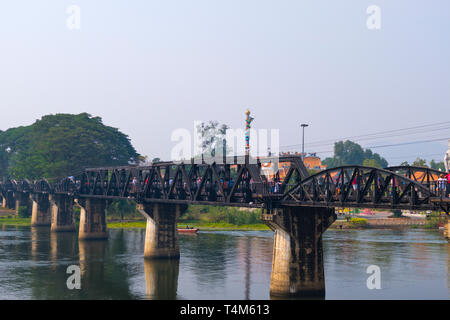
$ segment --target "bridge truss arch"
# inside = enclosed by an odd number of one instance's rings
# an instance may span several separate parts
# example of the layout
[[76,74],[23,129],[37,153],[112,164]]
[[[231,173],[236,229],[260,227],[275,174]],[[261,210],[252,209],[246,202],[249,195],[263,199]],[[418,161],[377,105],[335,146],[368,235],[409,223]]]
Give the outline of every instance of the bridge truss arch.
[[33,191],[33,183],[29,181],[31,180],[25,179],[18,181],[14,181],[15,183],[15,191],[24,193],[28,193]]
[[16,180],[12,179],[6,179],[2,181],[0,185],[0,189],[2,193],[2,194],[9,191],[17,191],[17,186],[18,184]]
[[408,166],[393,166],[385,168],[385,169],[407,177],[410,179],[420,183],[428,187],[434,191],[436,191],[438,178],[446,173],[438,170],[426,167]]
[[36,181],[35,181],[33,185],[33,192],[36,193],[42,193],[49,194],[53,192],[53,189],[51,185],[48,181],[47,179],[40,179]]
[[282,205],[325,206],[348,207],[388,208],[393,209],[415,209],[422,210],[437,209],[430,201],[435,195],[428,186],[407,177],[392,170],[361,166],[343,166],[322,171],[303,180],[284,194],[281,200]]

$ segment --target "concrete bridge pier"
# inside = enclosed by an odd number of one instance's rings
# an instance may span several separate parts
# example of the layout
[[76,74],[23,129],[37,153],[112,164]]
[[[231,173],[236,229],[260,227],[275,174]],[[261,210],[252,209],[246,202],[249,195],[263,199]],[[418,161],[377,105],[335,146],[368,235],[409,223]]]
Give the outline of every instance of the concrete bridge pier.
[[147,218],[146,236],[145,241],[144,257],[154,259],[160,258],[179,259],[180,255],[177,234],[177,222],[179,217],[186,211],[188,206],[183,204],[167,204],[153,203],[138,206],[138,210]]
[[72,232],[76,231],[74,220],[74,209],[73,211],[74,201],[73,196],[62,194],[56,194],[48,196],[51,204],[51,231],[56,232]]
[[32,202],[31,227],[44,226],[51,226],[51,207],[48,194],[43,194],[38,193],[30,195]]
[[82,198],[77,200],[77,204],[81,207],[80,219],[79,228],[79,240],[96,240],[107,239],[108,235],[106,219],[106,212],[107,200],[103,199],[91,198]]
[[3,196],[2,205],[4,208],[11,209],[15,210],[16,199],[15,201],[14,192],[10,190],[8,192],[7,190]]
[[337,219],[333,208],[309,207],[283,207],[285,208],[275,209],[272,214],[263,214],[262,219],[275,233],[274,238],[270,291],[271,296],[277,297],[290,297],[321,298],[325,298],[325,285],[322,240],[322,233]]
[[15,195],[15,207],[16,213],[18,216],[20,207],[26,207],[27,215],[27,216],[31,216],[32,212],[32,201],[31,201],[29,193],[20,192],[16,192]]

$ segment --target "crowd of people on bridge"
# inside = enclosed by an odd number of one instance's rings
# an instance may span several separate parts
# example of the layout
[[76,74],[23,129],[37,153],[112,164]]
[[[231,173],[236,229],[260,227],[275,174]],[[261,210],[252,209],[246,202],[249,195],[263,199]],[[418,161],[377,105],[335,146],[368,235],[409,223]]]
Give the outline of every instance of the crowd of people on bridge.
[[200,199],[208,201],[216,201],[218,197],[222,197],[228,195],[233,190],[241,196],[244,202],[251,202],[254,193],[263,193],[280,194],[282,191],[282,183],[277,180],[271,180],[264,183],[263,189],[261,188],[262,184],[258,184],[246,173],[241,178],[237,185],[233,177],[216,179],[211,176],[204,181],[200,176],[192,178],[192,182],[189,186],[186,180],[177,179],[174,186],[174,178],[158,180],[154,180],[150,182],[148,177],[143,181],[139,182],[137,177],[132,177],[128,187],[129,198],[136,198],[140,190],[147,190],[147,197],[161,198],[164,192],[168,194],[170,190],[174,190],[172,196],[176,196],[177,199],[186,199],[191,195],[196,195],[201,188]]
[[442,197],[449,197],[450,195],[450,169],[449,172],[447,174],[443,174],[438,178],[437,187],[438,191],[438,195]]
[[[162,197],[162,193],[169,193],[170,190],[175,190],[176,197],[180,199],[187,199],[190,194],[197,194],[199,189],[202,189],[200,196],[203,200],[216,201],[217,197],[223,197],[230,194],[232,190],[241,194],[244,201],[252,201],[253,193],[278,195],[283,193],[285,188],[291,185],[285,185],[278,179],[270,179],[261,183],[255,183],[247,172],[242,176],[237,185],[232,177],[226,178],[221,177],[218,182],[212,175],[204,181],[200,176],[194,177],[190,186],[185,180],[177,179],[175,187],[173,178],[161,181],[157,180],[149,181],[148,177],[143,181],[139,181],[137,177],[133,177],[128,186],[128,192],[131,197],[136,197],[140,190],[148,190],[147,196],[158,198]],[[331,191],[338,201],[338,199],[345,185],[352,189],[355,195],[364,187],[362,177],[358,174],[350,179],[343,177],[339,173],[330,181],[323,178],[319,178],[319,183],[324,185],[325,194],[326,198]],[[450,172],[440,175],[438,179],[431,183],[428,187],[440,197],[450,197]],[[391,186],[390,191],[392,197],[399,196],[397,194],[405,183],[404,181],[399,182],[395,177],[390,182]],[[378,175],[375,185],[375,189],[383,189],[381,179]],[[69,180],[79,187],[80,181],[71,176]],[[85,181],[86,187],[91,183]],[[144,188],[141,187],[143,182]]]

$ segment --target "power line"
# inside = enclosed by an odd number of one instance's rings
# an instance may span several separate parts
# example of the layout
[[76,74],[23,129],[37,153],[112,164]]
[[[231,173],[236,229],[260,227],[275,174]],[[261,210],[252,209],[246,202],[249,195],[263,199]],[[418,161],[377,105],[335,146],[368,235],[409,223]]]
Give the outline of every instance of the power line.
[[[437,131],[450,129],[450,127],[444,125],[450,124],[450,120],[445,122],[442,122],[424,125],[405,128],[384,131],[380,131],[380,132],[361,135],[352,136],[341,138],[335,139],[314,141],[306,144],[310,147],[313,146],[317,146],[331,144],[337,141],[359,138],[358,140],[367,140],[398,136],[432,132]],[[299,146],[299,144],[280,146],[280,148],[292,147]],[[395,134],[394,135],[391,133],[406,131],[410,131],[412,130],[416,130],[416,132],[407,132]],[[427,128],[432,126],[434,127],[438,126],[438,128],[433,128],[422,130],[417,131],[417,129],[422,129]]]
[[436,153],[434,154],[418,154],[405,156],[385,157],[385,158],[389,160],[392,159],[401,159],[415,157],[428,157],[441,156],[444,154],[440,153]]
[[[366,149],[372,149],[388,147],[404,145],[418,144],[431,142],[444,141],[449,139],[447,138],[442,138],[438,139],[435,139],[418,141],[406,142],[394,144],[381,145],[377,146],[370,146],[364,148]],[[334,150],[332,151],[316,151],[313,153],[327,153],[334,152]]]
[[[397,134],[386,134],[382,136],[374,137],[370,137],[358,139],[355,141],[362,141],[380,139],[396,137],[408,135],[409,136],[426,133],[430,133],[436,131],[446,130],[450,130],[450,126],[445,128],[440,128],[429,130],[417,132],[408,132]],[[426,136],[422,138],[431,138],[435,136],[430,136]],[[324,144],[315,144],[316,147],[322,145],[326,145]],[[438,136],[442,136],[442,132],[441,134]]]
[[[371,137],[358,139],[351,139],[355,142],[365,141],[370,140],[374,140],[390,138],[402,136],[406,136],[404,135],[411,136],[426,133],[430,133],[434,131],[446,130],[450,130],[450,126],[449,128],[440,128],[432,130],[427,131],[415,132],[409,132],[398,134],[394,134],[375,137]],[[328,143],[304,144],[310,148],[314,148],[322,146],[332,145],[337,141],[341,141],[346,140],[348,139],[337,139],[332,142]],[[450,131],[448,132],[443,132],[438,135],[428,135],[428,134],[421,137],[422,138],[429,138],[440,137],[444,134],[450,136]],[[292,149],[295,146],[299,146],[299,144],[295,145],[287,146],[281,146],[280,148],[288,149]]]
[[407,145],[425,143],[431,142],[444,141],[449,139],[447,138],[441,138],[439,139],[435,139],[418,141],[408,142],[393,144],[384,145],[376,146],[370,146],[366,148],[379,148],[395,146],[403,145]]

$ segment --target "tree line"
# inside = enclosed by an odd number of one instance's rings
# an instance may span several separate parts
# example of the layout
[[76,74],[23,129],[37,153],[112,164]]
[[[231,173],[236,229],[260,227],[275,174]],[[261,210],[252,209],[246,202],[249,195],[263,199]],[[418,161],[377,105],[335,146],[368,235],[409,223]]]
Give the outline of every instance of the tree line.
[[[347,165],[360,165],[374,167],[383,168],[388,166],[388,161],[377,153],[373,153],[370,149],[364,149],[358,144],[349,140],[344,141],[335,142],[334,149],[334,156],[326,158],[321,162],[329,168],[332,168]],[[410,164],[406,161],[402,162],[400,166],[410,166],[427,167],[438,170],[445,171],[445,166],[443,161],[438,162],[432,159],[429,163],[424,159],[418,157],[415,161]]]
[[104,125],[101,118],[92,116],[87,113],[75,114],[64,114],[46,115],[31,125],[12,128],[0,133],[0,176],[21,179],[27,178],[31,180],[39,178],[57,179],[78,173],[87,167],[110,166],[117,166],[138,163],[142,158],[136,151],[127,135],[112,127]]

